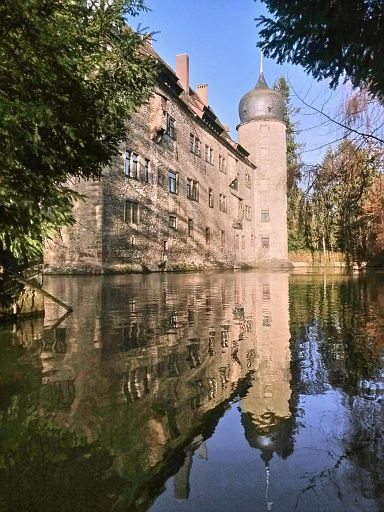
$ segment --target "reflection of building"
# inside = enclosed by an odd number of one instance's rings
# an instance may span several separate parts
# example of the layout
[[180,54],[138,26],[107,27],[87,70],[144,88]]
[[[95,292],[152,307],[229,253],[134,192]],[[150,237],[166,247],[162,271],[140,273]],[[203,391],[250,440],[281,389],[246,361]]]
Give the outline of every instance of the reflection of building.
[[[78,300],[72,315],[49,334],[56,344],[45,342],[46,347],[42,354],[45,375],[44,383],[61,396],[53,402],[61,411],[57,417],[63,424],[84,434],[90,442],[105,437],[105,427],[112,422],[117,430],[124,431],[126,446],[115,458],[116,470],[121,474],[135,472],[137,485],[145,474],[161,466],[169,451],[188,443],[185,453],[186,460],[176,479],[175,492],[180,497],[188,495],[188,478],[192,453],[205,441],[195,433],[204,423],[206,415],[230,398],[243,378],[253,372],[252,388],[241,402],[244,415],[249,415],[256,428],[277,427],[283,418],[289,418],[289,367],[287,293],[288,276],[281,274],[243,274],[210,275],[145,275],[71,279],[48,279],[49,289],[65,284],[59,295],[65,299]],[[47,346],[66,346],[65,353],[52,350],[47,357]],[[47,311],[46,322],[55,316],[55,311]],[[106,439],[111,448],[116,440]]]
[[160,64],[161,71],[151,99],[130,119],[126,141],[116,159],[97,182],[79,182],[76,190],[88,199],[75,204],[74,213],[77,222],[69,228],[64,229],[60,241],[46,247],[45,260],[49,271],[74,273],[134,270],[176,270],[190,268],[234,267],[258,265],[288,265],[286,210],[286,148],[283,99],[279,93],[268,88],[262,73],[256,87],[242,98],[239,109],[238,143],[232,140],[226,126],[221,123],[208,104],[208,85],[198,85],[196,92],[189,86],[189,59],[187,55],[177,55],[175,72],[149,47]]
[[289,439],[291,432],[290,418],[291,378],[290,367],[291,357],[289,343],[288,274],[257,274],[258,292],[261,297],[260,306],[256,311],[255,320],[257,336],[257,354],[255,364],[255,378],[251,387],[241,402],[242,420],[246,437],[251,446],[260,449],[263,460],[267,463],[275,452],[282,456],[286,456],[292,447]]

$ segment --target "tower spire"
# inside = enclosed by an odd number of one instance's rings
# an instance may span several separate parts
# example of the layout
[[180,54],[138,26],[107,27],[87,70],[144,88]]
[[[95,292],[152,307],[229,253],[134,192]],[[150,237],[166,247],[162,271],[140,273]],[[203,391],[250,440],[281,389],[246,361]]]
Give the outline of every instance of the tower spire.
[[260,75],[264,74],[263,73],[263,54],[261,50],[260,52]]

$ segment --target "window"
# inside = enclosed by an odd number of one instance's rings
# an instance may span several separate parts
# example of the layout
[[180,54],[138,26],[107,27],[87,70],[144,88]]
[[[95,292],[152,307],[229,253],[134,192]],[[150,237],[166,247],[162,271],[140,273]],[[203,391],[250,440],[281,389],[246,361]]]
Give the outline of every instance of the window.
[[130,170],[131,164],[130,166],[131,158],[131,152],[130,150],[126,150],[125,152],[124,169],[125,176],[128,177],[130,176]]
[[199,201],[199,183],[189,178],[187,178],[187,196],[190,200]]
[[174,215],[169,215],[169,227],[172,229],[176,230],[177,228],[177,217]]
[[270,293],[270,285],[268,284],[263,284],[262,291],[262,300],[265,301],[269,301],[271,296]]
[[245,237],[246,236],[242,235],[242,249],[245,249]]
[[229,338],[229,325],[222,325],[221,328],[221,343],[222,347],[226,347],[228,346]]
[[165,187],[165,177],[162,170],[159,169],[158,172],[158,186],[159,186],[164,189]]
[[239,236],[237,233],[235,236],[235,248],[238,249],[239,249]]
[[125,201],[124,212],[124,220],[126,223],[135,224],[139,224],[140,219],[139,216],[139,204],[135,202],[129,201],[131,200],[127,200]]
[[149,161],[148,159],[144,159],[144,163],[142,167],[142,179],[145,183],[149,183]]
[[270,244],[269,237],[262,237],[261,240],[261,245],[263,249],[269,249]]
[[253,234],[251,234],[251,247],[254,247],[255,245],[255,235]]
[[175,119],[168,114],[167,115],[166,133],[170,138],[175,139]]
[[193,235],[193,223],[194,225],[193,219],[189,218],[188,221],[188,237],[192,237]]
[[261,210],[261,222],[269,222],[270,219],[269,214],[269,210]]
[[225,231],[223,230],[221,230],[220,237],[221,248],[224,248],[225,246]]
[[191,133],[190,136],[190,148],[191,152],[198,156],[202,155],[201,154],[201,146],[200,139],[195,135]]
[[138,178],[139,156],[139,155],[130,151],[131,150],[126,150],[125,155],[124,171],[126,177],[137,179]]
[[211,164],[213,164],[214,160],[213,154],[213,150],[209,145],[205,145],[205,161]]
[[137,179],[138,177],[138,172],[139,158],[138,154],[132,153],[131,173],[131,176],[129,177]]
[[206,234],[206,245],[210,245],[211,241],[211,231],[210,227],[206,227],[205,236]]
[[246,220],[252,220],[252,211],[250,206],[245,206],[245,216]]
[[219,155],[219,170],[225,173],[226,173],[227,169],[227,163],[226,158],[221,155]]
[[169,192],[173,194],[176,194],[178,191],[178,176],[175,172],[170,170],[168,173],[169,187]]
[[227,212],[227,199],[225,195],[224,194],[220,194],[219,197],[219,210],[223,212]]
[[245,178],[245,185],[249,188],[251,188],[251,177],[249,173],[247,172],[246,171]]
[[212,188],[209,188],[209,197],[208,195],[209,203],[209,207],[212,208],[214,207],[214,192]]

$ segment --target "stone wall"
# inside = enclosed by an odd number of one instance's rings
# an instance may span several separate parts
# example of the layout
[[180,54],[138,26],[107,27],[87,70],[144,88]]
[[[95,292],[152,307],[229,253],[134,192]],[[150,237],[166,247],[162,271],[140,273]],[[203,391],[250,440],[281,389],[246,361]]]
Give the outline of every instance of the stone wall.
[[[164,134],[156,140],[151,139],[151,109],[156,100],[145,106],[131,121],[127,140],[116,163],[104,176],[104,199],[105,211],[103,237],[105,249],[104,267],[109,270],[149,269],[153,270],[168,269],[205,268],[221,266],[232,267],[255,263],[252,247],[254,231],[251,219],[245,219],[245,208],[252,205],[252,189],[245,184],[246,174],[253,180],[253,168],[227,147],[218,135],[208,130],[200,121],[193,119],[190,112],[186,112],[184,106],[159,89],[156,93],[164,98],[165,113],[175,120],[175,139]],[[126,149],[139,155],[139,179],[127,178],[124,173],[124,159]],[[140,210],[140,220],[137,225],[124,219],[124,205],[126,200],[138,203]],[[187,198],[187,179],[197,182],[199,199],[195,201]],[[201,146],[200,157],[190,151],[190,134],[199,138]],[[171,193],[168,173],[171,169],[177,175],[177,193]],[[145,182],[140,174],[145,159],[149,160],[149,180]],[[220,193],[226,197],[227,212],[219,211]],[[206,161],[206,144],[213,152],[212,163]],[[219,158],[225,158],[225,172],[219,170]],[[176,228],[170,227],[170,216],[176,217]],[[192,233],[188,234],[188,218],[193,220]],[[209,188],[213,194],[213,208],[209,204]],[[232,226],[238,221],[243,229],[236,229]]]
[[73,226],[61,229],[61,236],[47,242],[44,251],[44,273],[103,273],[103,245],[102,236],[103,214],[103,181],[82,180],[76,183],[70,183],[71,188],[83,196],[83,200],[78,200],[74,206],[73,213],[76,222]]

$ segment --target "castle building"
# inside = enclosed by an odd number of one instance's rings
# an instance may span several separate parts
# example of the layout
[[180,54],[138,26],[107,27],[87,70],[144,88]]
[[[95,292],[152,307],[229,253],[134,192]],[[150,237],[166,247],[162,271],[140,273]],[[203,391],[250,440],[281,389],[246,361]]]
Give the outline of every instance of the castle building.
[[208,84],[198,85],[195,92],[189,85],[189,57],[185,54],[176,56],[176,73],[149,46],[149,50],[161,64],[161,71],[149,102],[141,107],[129,122],[126,140],[119,154],[99,181],[82,181],[76,185],[76,190],[87,198],[74,206],[75,225],[62,230],[61,237],[46,245],[44,257],[46,273],[89,273],[255,267],[259,266],[282,267],[288,266],[286,206],[286,148],[283,99],[280,94],[267,86],[262,71],[257,85],[241,99],[239,109],[238,143],[230,139],[228,127],[221,123],[208,103]]

